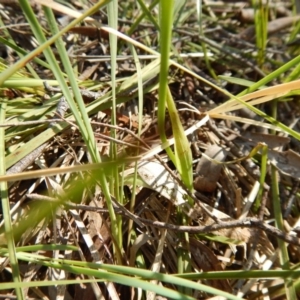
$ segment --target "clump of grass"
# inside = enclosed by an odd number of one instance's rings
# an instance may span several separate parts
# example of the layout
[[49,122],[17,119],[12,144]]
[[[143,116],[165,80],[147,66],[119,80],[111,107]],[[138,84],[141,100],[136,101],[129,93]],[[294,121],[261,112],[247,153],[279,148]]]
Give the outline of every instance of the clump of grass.
[[[139,298],[155,299],[155,294],[174,299],[204,298],[209,294],[231,299],[264,296],[249,289],[261,279],[280,278],[284,282],[265,289],[270,297],[280,296],[295,300],[299,289],[297,259],[293,253],[298,253],[299,240],[285,238],[297,245],[283,243],[285,225],[292,226],[298,222],[298,208],[294,204],[285,224],[282,215],[279,195],[282,188],[289,197],[298,196],[298,189],[284,178],[286,173],[274,159],[292,156],[283,149],[268,149],[268,145],[247,140],[241,149],[231,142],[230,134],[239,135],[244,124],[263,128],[273,141],[279,139],[277,133],[291,137],[298,144],[300,134],[275,112],[280,108],[286,115],[296,104],[299,82],[291,82],[300,59],[291,55],[287,61],[278,68],[267,59],[268,17],[273,8],[264,6],[261,1],[252,1],[255,18],[255,46],[249,40],[242,45],[256,50],[253,57],[240,51],[239,29],[233,37],[228,29],[235,20],[221,7],[198,6],[196,16],[194,1],[164,1],[119,3],[115,1],[101,1],[89,8],[86,3],[81,4],[86,11],[81,15],[75,10],[54,2],[31,8],[29,1],[22,1],[15,12],[8,8],[8,16],[18,15],[28,22],[27,33],[40,45],[33,50],[20,47],[8,29],[0,39],[18,58],[12,57],[13,63],[1,62],[0,83],[1,87],[0,122],[8,128],[0,127],[0,175],[3,221],[1,225],[0,252],[3,259],[8,259],[12,278],[0,286],[0,290],[14,290],[18,299],[26,299],[29,287],[36,293],[43,293],[36,287],[49,286],[49,293],[58,297],[75,292],[67,285],[73,285],[82,292],[81,284],[89,284],[96,298],[123,298],[130,294]],[[194,191],[195,163],[190,145],[190,134],[197,141],[196,146],[209,165],[222,164],[222,169],[215,184],[216,190]],[[225,226],[243,217],[255,215],[260,221],[255,223],[266,228],[278,238],[276,242],[258,228],[237,228],[230,230]],[[44,153],[19,174],[5,175],[6,170],[43,145]],[[210,144],[219,144],[230,153],[223,164],[204,153]],[[34,264],[47,270],[34,282],[27,282],[20,270],[21,263],[26,265],[26,275]],[[143,162],[151,157],[166,170],[159,175],[153,168],[143,177],[140,171],[153,164]],[[66,116],[56,116],[56,104],[64,95],[70,109]],[[66,27],[60,26],[54,11],[75,17]],[[45,80],[52,86],[59,86],[60,91],[43,99]],[[263,221],[271,221],[265,212],[274,208],[275,227],[269,228]],[[228,38],[222,50],[215,41],[221,37],[213,32],[219,32]],[[91,54],[101,52],[102,56],[108,55],[107,61],[95,61]],[[268,265],[260,254],[271,256],[274,251],[274,265]],[[254,112],[249,118],[238,115],[241,108]],[[160,186],[146,177],[162,177],[165,182]],[[207,230],[205,234],[192,232],[198,225]],[[290,162],[290,177],[297,179],[297,173]],[[100,92],[92,99],[84,88]],[[259,176],[251,170],[252,160],[260,171]],[[239,257],[243,244],[246,264]],[[224,228],[212,230],[219,220]],[[52,117],[61,118],[61,122],[49,123]],[[28,125],[27,121],[40,121],[37,126]],[[102,17],[109,26],[102,26],[98,19]],[[202,49],[205,56],[204,63],[199,59]],[[220,209],[212,204],[220,199]],[[241,72],[241,64],[248,66]],[[283,178],[279,181],[278,168]],[[290,76],[280,80],[289,71]],[[270,160],[274,164],[267,170]],[[224,74],[229,69],[232,76]],[[191,21],[192,27],[185,26]],[[265,88],[271,82],[273,86]]]

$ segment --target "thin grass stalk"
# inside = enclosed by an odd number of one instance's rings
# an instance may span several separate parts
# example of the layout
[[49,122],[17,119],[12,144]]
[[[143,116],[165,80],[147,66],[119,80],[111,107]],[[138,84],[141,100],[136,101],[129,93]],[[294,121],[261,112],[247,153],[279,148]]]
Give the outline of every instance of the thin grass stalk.
[[[44,287],[53,286],[54,283],[56,286],[65,285],[71,285],[80,284],[91,283],[102,282],[105,280],[85,279],[81,279],[75,278],[77,279],[69,280],[60,280],[54,281],[50,280],[38,281],[23,282],[17,283],[1,283],[0,290],[16,288],[23,288],[27,289],[33,287],[31,288]],[[42,299],[40,298],[33,298],[36,299]],[[30,298],[25,298],[28,299],[32,299]],[[44,299],[48,299],[50,298],[46,298]],[[20,298],[15,298],[18,299]]]
[[253,6],[255,11],[255,24],[256,42],[256,46],[258,50],[257,61],[259,66],[262,67],[264,63],[265,52],[266,48],[267,35],[268,17],[268,4],[261,0],[253,0],[252,3]]
[[[0,182],[0,190],[2,209],[4,221],[4,226],[5,234],[9,256],[10,261],[12,269],[12,273],[13,281],[17,283],[21,282],[18,259],[17,261],[15,244],[13,232],[12,222],[10,212],[10,206],[8,194],[8,189],[7,182]],[[0,159],[0,173],[1,175],[6,173],[5,159],[5,128],[0,128],[0,157],[3,159]],[[1,98],[0,109],[0,121],[1,123],[5,121],[6,104]],[[21,288],[14,288],[18,299],[25,299]]]
[[[157,31],[158,30],[159,32],[160,28],[159,25],[155,19],[153,15],[150,11],[150,10],[154,8],[154,6],[160,1],[155,1],[149,5],[149,8],[146,7],[145,2],[144,0],[137,0],[137,1],[141,8],[143,13],[140,17],[139,22],[143,19],[141,18],[147,17],[152,24],[153,24]],[[133,32],[132,30],[136,28],[136,25],[134,26],[132,26],[130,31]],[[139,23],[135,23],[137,24]]]
[[[272,188],[273,210],[274,208],[275,223],[278,229],[284,230],[283,220],[282,216],[281,205],[279,195],[279,187],[277,177],[278,179],[278,171],[273,165],[271,168]],[[279,255],[281,264],[282,264],[282,269],[290,270],[290,263],[287,246],[283,241],[278,239],[278,245],[280,249]],[[295,287],[293,285],[293,281],[290,279],[285,279],[284,283],[285,287],[285,293],[288,299],[293,300],[297,299]],[[277,119],[277,101],[272,102],[272,115],[274,119]],[[272,133],[275,134],[274,130]]]
[[268,156],[268,146],[266,145],[262,145],[261,156],[261,160],[260,177],[260,181],[259,179],[260,185],[259,190],[255,201],[254,204],[254,210],[257,211],[258,211],[261,205],[263,196],[264,187],[267,170]]
[[[300,140],[300,134],[296,131],[287,126],[268,115],[264,112],[261,111],[252,105],[243,100],[238,97],[240,96],[234,96],[227,92],[223,94],[231,95],[233,99],[237,101],[257,114],[257,115],[262,117],[273,125],[281,128],[281,130],[287,133],[292,136],[298,140]],[[224,104],[221,104],[217,109],[221,111],[222,111],[222,106],[227,107],[228,103],[228,102]],[[209,111],[208,112],[209,115],[212,112],[212,116],[216,109],[212,109],[212,111]]]
[[200,280],[204,279],[209,280],[214,279],[212,280],[223,279],[269,279],[282,278],[286,279],[289,278],[298,279],[300,275],[300,269],[296,267],[292,270],[283,270],[279,269],[275,270],[250,270],[228,271],[223,271],[203,272],[199,273],[179,274],[175,275],[179,277],[193,280]]
[[[22,58],[27,55],[29,55],[29,53],[23,49],[14,44],[0,36],[0,43],[3,44],[12,49],[17,53],[20,53]],[[32,60],[36,63],[43,67],[47,69],[51,69],[50,65],[46,62],[36,57],[35,56]],[[63,75],[66,76],[66,74]]]
[[[204,56],[204,60],[207,68],[208,68],[209,72],[214,79],[217,80],[219,79],[211,66],[208,55],[206,44],[202,39],[200,42]],[[201,0],[196,0],[197,4],[197,17],[199,28],[199,35],[204,36],[204,33],[201,20],[202,16],[202,7]]]
[[[117,125],[117,121],[116,86],[116,80],[117,58],[117,36],[109,33],[109,38],[111,61],[111,74],[112,96],[112,105],[111,122],[113,125]],[[114,0],[109,3],[107,7],[108,17],[108,23],[110,27],[117,30],[118,24],[118,0]],[[121,204],[123,204],[123,199],[119,196],[121,195],[120,190],[122,188],[119,183],[119,179],[118,168],[113,168],[112,173],[113,175],[110,182],[110,191]],[[116,220],[111,220],[111,227],[116,227],[115,234],[115,238],[117,242],[117,245],[120,250],[123,249],[122,244],[123,244],[122,223],[122,218],[119,214],[115,219]],[[117,147],[116,143],[112,141],[110,144],[110,155],[113,160],[117,159]],[[117,139],[116,130],[111,128],[111,136],[114,140]],[[122,258],[117,256],[117,261],[120,265],[122,262]],[[115,251],[117,255],[120,251]]]
[[181,16],[184,11],[184,8],[187,3],[187,0],[175,0],[174,6],[173,19],[173,28],[176,28],[181,25],[179,23],[181,20]]
[[[159,88],[158,111],[158,130],[160,134],[160,138],[162,142],[162,144],[167,143],[167,138],[165,132],[165,122],[166,102],[168,83],[169,59],[171,43],[172,29],[173,6],[174,2],[173,0],[169,1],[161,1],[160,4],[160,49],[161,59],[159,79]],[[170,159],[176,164],[176,160],[174,154],[169,147],[165,149]]]
[[[300,31],[300,22],[295,21],[292,27],[287,44],[296,40],[298,35]],[[299,46],[297,45],[293,45],[295,46],[290,46],[289,53],[293,56],[298,53],[299,53]],[[296,4],[297,1],[299,5],[299,1],[298,0],[294,0],[293,3],[293,15],[297,15]],[[298,76],[294,78],[291,74],[287,77],[290,77],[290,80],[293,80],[299,78],[299,76]],[[292,75],[296,75],[296,74],[293,69],[292,73],[295,73]]]
[[[290,73],[284,80],[284,82],[287,82],[298,79],[300,74],[300,66],[299,64],[295,66],[295,67]],[[291,33],[289,38],[289,42],[291,42],[295,40],[300,31],[300,22],[295,23],[297,24],[293,24],[293,29]],[[300,48],[298,46],[294,46],[295,51],[293,52],[299,53],[298,49]],[[289,51],[292,52],[294,51]],[[294,0],[296,1],[298,0]]]
[[[272,196],[276,194],[274,201],[273,207],[276,212],[275,217],[277,228],[284,228],[281,210],[280,200],[278,196],[279,194],[279,189],[278,182],[276,179],[278,175],[278,171],[272,166],[271,172],[272,184]],[[287,245],[282,241],[278,241],[278,245],[280,249],[279,256],[282,263],[283,269],[287,268],[289,271],[290,267]],[[284,284],[285,293],[288,297],[288,299],[297,299],[293,297],[295,297],[296,293],[296,289],[291,280],[285,279]],[[277,120],[277,101],[272,101],[272,117]],[[274,130],[272,130],[272,134],[276,134]]]
[[289,82],[294,80],[299,79],[300,71],[300,65],[297,65],[291,72],[283,81],[285,82]]
[[[134,268],[130,267],[105,264],[90,263],[86,262],[62,259],[49,258],[42,255],[26,253],[24,252],[18,252],[17,256],[19,260],[30,261],[41,265],[59,269],[62,269],[74,274],[83,274],[89,276],[93,276],[98,279],[114,282],[128,286],[138,287],[148,291],[152,291],[158,294],[163,295],[169,298],[181,300],[184,299],[195,299],[191,297],[164,287],[159,285],[155,285],[147,282],[147,280],[154,280],[168,283],[173,285],[184,286],[196,290],[205,292],[214,295],[222,296],[228,299],[237,300],[241,298],[203,284],[184,279],[182,274],[182,277],[154,272],[142,269]],[[6,254],[4,250],[0,248],[0,253],[4,255]],[[215,272],[222,276],[224,272]],[[212,276],[214,272],[210,272]],[[198,274],[197,275],[201,276],[202,273]]]
[[[272,189],[273,211],[274,209],[275,223],[276,227],[284,232],[284,228],[281,208],[279,192],[279,187],[278,183],[279,181],[278,176],[278,172],[274,166],[271,166]],[[280,260],[281,265],[283,270],[290,270],[290,263],[287,246],[285,242],[277,238],[278,245],[280,250],[279,254]],[[287,278],[285,281],[285,286],[287,299],[292,300],[296,300],[297,298],[295,290],[293,285],[293,281]]]
[[[142,72],[140,62],[136,51],[133,45],[129,44],[130,49],[133,56],[136,68],[137,79],[138,87],[138,113],[139,111],[138,120],[138,137],[140,138],[142,130],[142,125],[143,113],[142,115],[144,105],[143,92]],[[134,211],[136,196],[137,181],[138,161],[135,164],[134,168],[135,168],[133,176],[132,193],[132,195],[130,201],[130,206],[129,210],[132,212]],[[133,221],[129,219],[128,224],[128,233],[127,246],[129,246],[129,244],[132,240],[132,231]],[[137,150],[135,154],[137,157],[139,154],[139,148],[137,148]],[[139,146],[139,141],[137,145]]]
[[[66,50],[62,40],[59,36],[55,43],[63,65],[68,77],[76,102],[74,101],[73,96],[69,90],[67,85],[62,76],[62,74],[55,58],[49,47],[46,51],[50,54],[49,59],[51,63],[55,76],[58,80],[70,106],[70,108],[76,120],[82,134],[87,147],[90,154],[93,162],[101,162],[100,156],[95,142],[94,135],[89,119],[84,102],[79,89],[77,79],[74,75],[73,69]],[[44,7],[44,11],[50,27],[50,29],[53,35],[57,34],[59,31],[54,15],[51,9]],[[46,41],[45,37],[40,36],[42,43]],[[78,104],[79,112],[77,106]]]
[[[189,234],[187,233],[178,233],[177,236],[179,240],[179,244],[177,248],[177,253],[178,273],[187,273],[191,272],[192,268],[191,257],[189,243]],[[189,219],[185,214],[180,207],[177,207],[177,220],[178,224],[182,224],[186,225],[189,223]],[[192,289],[186,286],[179,286],[178,290],[183,293],[190,295],[192,295]]]
[[[161,46],[161,60],[159,93],[158,114],[158,128],[162,142],[166,142],[165,127],[165,113],[166,105],[168,106],[175,138],[175,155],[172,153],[173,160],[183,180],[190,190],[192,184],[190,178],[192,174],[191,165],[192,167],[190,156],[191,156],[190,149],[186,149],[186,145],[189,145],[187,139],[183,132],[182,126],[177,123],[179,118],[169,89],[167,80],[169,64],[169,55],[171,43],[172,30],[173,8],[174,1],[161,1],[160,6],[160,15],[161,21],[160,26],[161,30],[160,34]],[[178,261],[178,272],[182,273],[191,271],[191,259],[189,249],[189,235],[180,233],[178,236],[180,243],[183,247],[178,247],[177,255]],[[179,206],[177,209],[179,224],[186,224],[189,222]],[[186,287],[179,287],[179,291],[190,295],[192,294],[192,290]]]
[[250,93],[255,91],[261,87],[266,85],[273,80],[274,80],[284,73],[289,71],[300,64],[300,55],[298,55],[298,56],[288,62],[271,73],[267,75],[263,78],[252,85],[248,88],[243,91],[236,96],[240,96],[239,97]]
[[[216,271],[196,273],[177,274],[171,275],[158,273],[154,273],[151,271],[134,267],[106,264],[91,263],[87,262],[63,259],[53,259],[42,255],[20,251],[24,247],[17,247],[17,257],[19,260],[31,262],[40,261],[41,265],[43,261],[62,263],[72,266],[77,266],[89,268],[97,270],[100,269],[109,272],[119,273],[143,278],[149,280],[153,279],[176,284],[180,284],[180,281],[172,282],[171,278],[179,278],[195,280],[195,281],[205,279],[209,280],[212,279],[237,279],[242,278],[244,279],[251,278],[255,279],[260,278],[266,279],[285,278],[283,279],[289,278],[296,279],[300,278],[300,274],[299,263],[289,270],[283,270],[279,269],[273,270],[250,270],[246,271],[242,270],[234,271]],[[0,254],[3,256],[8,256],[8,252],[7,248],[0,248]]]
[[[152,18],[152,16],[150,12],[159,2],[161,0],[154,0],[149,6],[149,7],[144,10],[142,5],[141,7],[143,10],[142,14],[138,17],[136,19],[127,32],[128,36],[131,36],[132,34],[141,22],[145,17],[146,16],[151,15]],[[156,28],[156,30],[159,30],[159,26],[156,21],[155,19],[154,20],[155,22],[153,23]],[[149,18],[150,20],[152,19],[150,18]],[[143,3],[142,0],[141,2]]]
[[[175,150],[176,167],[180,175],[182,181],[191,192],[193,188],[192,157],[191,151],[188,140],[185,134],[173,99],[169,88],[168,87],[166,100],[172,126],[175,142],[174,146]],[[180,242],[180,247],[179,245],[177,254],[178,258],[178,272],[180,273],[191,272],[191,259],[189,247],[189,233],[178,233],[178,238]],[[182,210],[178,205],[177,210],[177,218],[178,224],[188,225],[189,219]],[[188,294],[193,294],[191,290],[187,288],[182,288],[181,292]],[[189,203],[190,207],[194,207],[194,201],[188,196],[187,202]]]

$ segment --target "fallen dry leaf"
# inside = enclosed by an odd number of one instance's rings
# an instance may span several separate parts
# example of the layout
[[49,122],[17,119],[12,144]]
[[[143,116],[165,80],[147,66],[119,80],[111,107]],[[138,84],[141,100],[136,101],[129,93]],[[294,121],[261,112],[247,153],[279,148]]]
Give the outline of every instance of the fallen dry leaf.
[[196,168],[196,176],[194,182],[194,187],[197,191],[202,192],[212,192],[215,190],[220,174],[222,167],[222,165],[209,160],[206,156],[210,157],[212,159],[221,162],[225,161],[226,155],[226,151],[222,148],[216,145],[209,145],[205,152],[206,155],[201,157]]

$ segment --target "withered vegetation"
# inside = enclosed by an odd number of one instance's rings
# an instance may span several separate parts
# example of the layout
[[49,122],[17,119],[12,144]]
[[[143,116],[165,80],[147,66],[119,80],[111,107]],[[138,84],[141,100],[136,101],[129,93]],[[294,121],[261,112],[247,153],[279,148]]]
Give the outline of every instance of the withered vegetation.
[[[76,245],[79,250],[45,251],[40,250],[35,253],[50,257],[120,265],[146,269],[167,274],[178,274],[178,251],[184,251],[190,258],[189,272],[194,274],[214,271],[297,270],[300,256],[299,221],[299,139],[279,126],[283,124],[298,133],[299,103],[297,87],[279,85],[296,79],[291,68],[267,81],[262,87],[281,87],[280,91],[270,90],[269,98],[262,100],[267,94],[253,95],[248,103],[255,105],[263,113],[259,115],[236,102],[229,106],[230,94],[237,95],[299,55],[298,41],[292,38],[299,16],[294,16],[292,1],[270,1],[267,8],[266,43],[263,53],[258,47],[256,12],[249,1],[204,1],[199,21],[194,1],[187,1],[174,19],[172,35],[171,63],[168,78],[170,90],[178,111],[182,125],[187,134],[193,159],[193,191],[188,190],[161,142],[157,124],[157,109],[159,81],[159,64],[156,56],[136,46],[141,70],[137,70],[137,64],[128,43],[122,39],[118,39],[116,78],[116,92],[117,110],[114,115],[112,104],[111,57],[108,31],[99,27],[107,24],[107,10],[103,9],[92,15],[99,25],[83,22],[63,35],[63,40],[85,101],[98,150],[104,164],[95,169],[74,169],[65,174],[66,167],[85,165],[92,162],[81,133],[57,87],[53,90],[51,80],[55,79],[49,67],[31,59],[29,63],[43,83],[33,87],[29,85],[33,75],[25,67],[19,71],[20,80],[27,80],[22,87],[5,85],[0,89],[2,102],[7,104],[5,120],[5,149],[7,173],[11,176],[8,183],[15,241],[17,246],[41,244]],[[2,22],[0,34],[1,70],[16,63],[19,57],[14,49],[4,42],[9,40],[27,52],[34,50],[38,45],[17,1],[0,1],[1,18]],[[42,299],[140,299],[139,290],[122,284],[104,282],[95,284],[78,284],[24,289],[25,297]],[[216,275],[216,279],[197,279],[205,285],[248,299],[286,299],[287,281],[278,277],[274,280],[261,279],[221,278]],[[151,19],[145,16],[137,22],[142,13],[135,1],[119,1],[118,31],[149,48],[159,52],[159,31]],[[22,281],[84,279],[86,275],[66,272],[40,264],[20,261],[19,267]],[[102,171],[110,185],[111,200],[117,219],[112,221],[98,176]],[[42,7],[33,0],[32,7],[47,38],[51,37]],[[158,281],[153,282],[189,294],[196,299],[209,299],[209,294],[203,291],[180,290],[177,285]],[[11,263],[4,255],[1,259],[1,282],[12,282]],[[55,16],[61,29],[73,19],[63,12],[56,11]],[[169,114],[166,109],[165,133],[172,146],[173,132]],[[73,11],[80,11],[89,7],[74,1],[70,6]],[[6,240],[2,213],[0,243],[5,248]],[[14,290],[0,290],[0,294],[15,298]],[[62,125],[55,135],[45,133],[58,124]],[[145,292],[144,299],[163,299],[153,294]],[[149,10],[158,21],[158,5]],[[262,114],[273,117],[278,122],[270,124]],[[118,226],[120,236],[114,237],[112,226]],[[299,298],[299,280],[292,281]],[[137,166],[138,181],[134,183],[134,173]],[[122,247],[118,247],[117,238],[121,239]],[[46,60],[42,52],[37,58]],[[137,81],[142,75],[142,87]],[[139,109],[139,101],[143,101],[143,108]],[[58,111],[57,102],[64,106]],[[194,126],[206,118],[201,126]],[[148,8],[152,1],[145,1]],[[283,249],[287,249],[284,261]],[[57,59],[63,70],[59,55]],[[182,213],[187,221],[182,222]],[[22,180],[25,173],[30,175]],[[268,153],[264,154],[267,145]]]

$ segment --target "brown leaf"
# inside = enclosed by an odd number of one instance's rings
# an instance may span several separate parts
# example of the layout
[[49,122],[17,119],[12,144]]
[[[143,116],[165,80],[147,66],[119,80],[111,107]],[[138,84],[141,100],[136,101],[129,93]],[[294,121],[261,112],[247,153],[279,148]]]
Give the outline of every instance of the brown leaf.
[[68,31],[78,34],[79,34],[93,38],[95,38],[100,37],[108,40],[108,33],[100,28],[100,29],[95,27],[87,26],[80,26],[72,28]]
[[[206,157],[202,156],[196,168],[196,176],[194,182],[194,187],[197,191],[202,192],[212,192],[215,190],[220,174],[222,167],[222,165],[214,162],[210,160]],[[206,155],[214,160],[221,162],[225,161],[226,155],[226,151],[222,148],[216,145],[209,145],[205,152]]]
[[274,149],[274,148],[286,146],[290,142],[290,138],[287,137],[270,134],[265,134],[257,132],[244,132],[242,138],[245,139],[243,138],[250,140],[250,143],[255,145],[258,143],[262,142],[266,144],[267,144],[270,149]]
[[300,158],[299,154],[291,150],[286,151],[282,152],[281,151],[269,150],[268,152],[268,156],[271,163],[282,173],[288,176],[290,176],[296,179],[300,179]]

